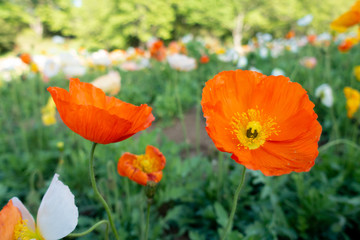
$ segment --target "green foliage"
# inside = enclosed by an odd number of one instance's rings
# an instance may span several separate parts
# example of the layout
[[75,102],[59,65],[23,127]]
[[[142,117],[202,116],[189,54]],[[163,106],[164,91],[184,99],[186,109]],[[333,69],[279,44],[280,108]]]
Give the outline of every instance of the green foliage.
[[[281,67],[292,80],[302,84],[313,101],[323,129],[318,158],[314,167],[307,173],[294,173],[278,177],[265,177],[262,173],[249,170],[240,196],[232,230],[228,239],[352,239],[359,235],[360,215],[360,150],[343,144],[326,148],[326,144],[340,138],[359,144],[359,124],[346,117],[345,100],[342,90],[345,85],[360,89],[360,84],[352,74],[352,69],[360,55],[360,46],[355,46],[350,53],[340,54],[333,45],[328,48],[306,47],[296,54],[288,52],[276,59],[261,59],[255,54],[249,56],[249,62],[268,75],[274,67]],[[235,64],[218,62],[215,55],[210,55],[211,62],[191,72],[177,72],[165,64],[152,62],[152,68],[134,72],[121,71],[122,88],[117,97],[133,104],[147,103],[152,106],[158,121],[155,127],[123,142],[98,146],[95,153],[95,170],[99,188],[113,211],[116,225],[123,239],[138,239],[144,232],[146,199],[142,187],[116,173],[117,160],[125,151],[141,155],[148,144],[158,147],[166,155],[167,163],[151,209],[150,239],[191,239],[195,240],[218,239],[225,226],[235,187],[240,180],[240,167],[226,153],[222,163],[221,156],[210,150],[204,155],[196,153],[190,145],[191,155],[186,154],[186,143],[178,144],[167,139],[161,125],[177,117],[178,111],[173,94],[178,87],[183,110],[187,110],[199,104],[203,83],[221,70],[235,69]],[[72,132],[60,121],[55,125],[46,127],[41,124],[41,107],[46,104],[49,94],[45,89],[49,86],[69,87],[63,76],[58,76],[49,83],[43,83],[38,75],[27,74],[3,85],[0,90],[0,206],[4,206],[11,197],[17,196],[35,213],[54,173],[60,173],[60,178],[73,192],[81,214],[76,232],[81,232],[106,216],[101,205],[97,201],[91,188],[88,176],[88,160],[91,143]],[[335,103],[332,109],[325,108],[314,96],[315,87],[327,81],[334,89]],[[307,55],[317,56],[318,65],[312,70],[300,66],[298,60]],[[106,227],[102,226],[82,239],[103,239]],[[203,49],[198,48],[196,43],[190,43],[188,47],[190,55],[198,56]],[[89,82],[102,73],[91,70],[82,80]],[[55,145],[60,141],[65,143],[63,151]]]
[[0,53],[12,50],[14,47],[17,34],[24,28],[25,28],[28,20],[26,14],[22,10],[20,6],[4,1],[0,1],[0,24],[1,28],[0,29]]
[[[138,45],[144,43],[154,36],[166,40],[177,39],[185,34],[192,33],[196,35],[218,37],[224,40],[231,41],[236,27],[236,17],[240,15],[244,17],[240,30],[244,43],[260,31],[270,33],[277,37],[284,36],[289,29],[296,27],[296,20],[310,13],[315,17],[311,26],[299,27],[299,31],[305,32],[309,30],[318,32],[329,31],[329,23],[335,18],[350,7],[351,2],[343,0],[339,1],[327,0],[275,0],[271,1],[259,0],[199,0],[195,1],[189,0],[137,0],[129,1],[107,0],[102,1],[90,0],[83,0],[81,6],[75,6],[72,1],[64,0],[42,1],[18,1],[14,0],[13,3],[0,2],[1,9],[0,14],[0,20],[2,24],[0,46],[0,52],[10,50],[13,46],[16,35],[27,25],[32,28],[35,26],[44,28],[44,36],[51,36],[56,34],[78,39],[84,47],[92,49],[104,48],[109,49],[122,48],[132,45]],[[26,15],[28,20],[23,20]]]

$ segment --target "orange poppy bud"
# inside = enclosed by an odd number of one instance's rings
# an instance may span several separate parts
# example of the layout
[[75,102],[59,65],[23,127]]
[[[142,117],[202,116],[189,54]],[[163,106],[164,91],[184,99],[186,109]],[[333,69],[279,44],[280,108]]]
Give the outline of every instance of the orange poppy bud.
[[220,151],[232,153],[232,159],[250,169],[259,170],[266,176],[287,174],[293,171],[298,172],[309,171],[314,164],[318,153],[318,143],[322,129],[317,119],[317,115],[313,110],[314,104],[310,101],[306,91],[297,83],[291,82],[289,78],[282,76],[267,76],[257,72],[251,71],[235,70],[237,71],[223,71],[207,82],[203,90],[201,105],[206,119],[206,130],[216,146]]
[[31,62],[31,58],[30,54],[26,53],[24,53],[20,55],[20,59],[26,64],[30,64]]
[[205,55],[202,55],[200,58],[200,63],[205,64],[209,62],[210,60],[209,56]]
[[151,112],[152,108],[145,104],[137,106],[124,102],[116,98],[106,96],[102,90],[89,83],[85,83],[76,78],[71,78],[70,81],[69,91],[58,87],[49,87],[48,89],[56,105],[58,111],[62,120],[72,131],[93,142],[103,144],[107,144],[121,141],[130,137],[136,133],[149,127],[154,119],[155,119]]
[[148,145],[144,155],[136,155],[129,153],[124,153],[120,158],[118,162],[118,167],[117,165],[118,173],[122,176],[127,177],[131,180],[137,182],[137,183],[145,186],[150,181],[158,183],[162,178],[162,170],[165,166],[166,160],[163,154],[154,146]]

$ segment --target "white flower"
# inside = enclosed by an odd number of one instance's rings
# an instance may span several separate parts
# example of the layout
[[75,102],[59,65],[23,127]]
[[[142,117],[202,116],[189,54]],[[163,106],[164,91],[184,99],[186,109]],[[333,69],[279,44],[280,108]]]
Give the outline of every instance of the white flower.
[[110,57],[108,52],[104,50],[100,50],[91,54],[91,59],[94,65],[107,66],[109,66],[111,63]]
[[255,71],[261,73],[262,73],[262,71],[253,66],[252,66],[248,69],[251,71]]
[[265,47],[261,47],[259,50],[259,55],[262,59],[266,59],[268,56],[268,49]]
[[15,237],[22,240],[21,236],[30,236],[29,239],[34,239],[55,240],[63,238],[72,232],[75,228],[78,222],[78,215],[79,217],[78,209],[75,204],[74,197],[69,188],[58,179],[59,175],[55,174],[50,185],[41,202],[37,215],[36,224],[33,217],[19,199],[15,197],[11,199],[14,206],[18,208],[21,214],[22,221],[15,227]]
[[305,26],[309,25],[312,21],[313,19],[313,15],[309,14],[305,16],[297,21],[297,25],[300,26]]
[[237,68],[244,68],[248,63],[248,61],[246,57],[244,56],[240,56],[237,63]]
[[51,78],[57,75],[60,69],[60,64],[55,60],[50,58],[46,60],[44,66],[43,73],[46,77]]
[[109,53],[109,57],[113,65],[115,65],[126,61],[127,55],[126,51],[120,50],[116,49],[118,50],[115,50]]
[[75,77],[84,75],[86,72],[86,68],[83,66],[79,64],[80,65],[69,65],[64,67],[63,70],[63,71],[67,78],[71,77]]
[[233,49],[228,49],[225,54],[222,54],[218,55],[218,59],[221,61],[226,62],[233,62],[238,60],[239,56],[237,52]]
[[185,44],[186,44],[193,40],[193,38],[194,38],[192,34],[188,34],[186,35],[181,38],[181,42]]
[[283,75],[284,77],[285,73],[282,69],[278,68],[274,68],[271,73],[270,75],[275,76]]
[[307,43],[308,45],[308,40],[306,36],[305,36],[301,37],[301,38],[297,40],[297,46],[300,47],[304,47]]
[[334,100],[333,96],[332,89],[329,85],[325,83],[325,84],[320,85],[315,91],[315,96],[319,98],[320,98],[321,102],[327,107],[331,107],[333,104]]
[[171,67],[172,68],[181,71],[190,71],[196,68],[196,61],[195,59],[182,54],[174,54],[167,57],[168,62]]
[[56,35],[52,38],[53,43],[59,44],[63,44],[65,41],[65,40],[62,36]]
[[115,71],[110,71],[108,74],[101,76],[96,79],[92,82],[90,83],[97,87],[101,89],[106,93],[108,93],[111,95],[115,95],[120,91],[121,85],[121,78],[119,73]]
[[323,33],[318,35],[317,38],[318,41],[331,41],[332,37],[330,33],[325,32]]

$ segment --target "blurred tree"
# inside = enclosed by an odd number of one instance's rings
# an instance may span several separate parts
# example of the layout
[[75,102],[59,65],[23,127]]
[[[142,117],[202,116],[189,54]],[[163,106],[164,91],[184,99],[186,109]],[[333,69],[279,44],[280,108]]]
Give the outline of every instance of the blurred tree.
[[0,32],[0,53],[2,53],[10,50],[14,47],[15,41],[17,35],[21,30],[27,26],[29,19],[28,15],[25,13],[21,7],[12,3],[4,1],[0,1],[0,27],[1,25]]
[[234,46],[239,49],[241,45],[258,32],[267,32],[272,34],[276,37],[284,36],[290,29],[296,27],[296,21],[308,14],[312,14],[314,18],[313,23],[307,27],[297,27],[297,32],[305,33],[310,30],[317,32],[329,31],[329,23],[352,5],[352,1],[342,0],[335,1],[331,0],[211,0],[134,0],[130,1],[112,0],[10,0],[6,2],[1,0],[0,21],[5,22],[1,30],[5,36],[0,41],[0,48],[5,49],[12,48],[9,39],[14,39],[20,26],[22,27],[26,24],[41,36],[51,36],[55,34],[76,38],[81,41],[85,47],[114,49],[145,42],[154,36],[167,40],[176,39],[191,32],[195,35],[208,35],[226,40],[231,40]]

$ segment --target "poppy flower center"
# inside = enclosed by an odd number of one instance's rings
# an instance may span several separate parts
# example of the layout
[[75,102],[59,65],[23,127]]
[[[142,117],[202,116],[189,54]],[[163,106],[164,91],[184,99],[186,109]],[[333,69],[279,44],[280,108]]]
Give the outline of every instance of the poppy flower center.
[[269,138],[272,134],[278,135],[279,130],[277,124],[272,117],[265,115],[262,110],[254,109],[249,109],[247,112],[237,113],[233,116],[231,124],[232,128],[231,132],[239,142],[236,146],[252,150],[256,149],[263,145]]
[[35,233],[33,230],[29,228],[27,224],[27,220],[22,220],[15,226],[14,235],[14,239],[19,240],[44,240],[44,239],[37,230]]
[[134,165],[135,165],[135,167],[146,173],[149,173],[156,172],[156,163],[155,165],[153,159],[150,158],[145,155],[140,155],[136,157],[138,158],[137,159]]

